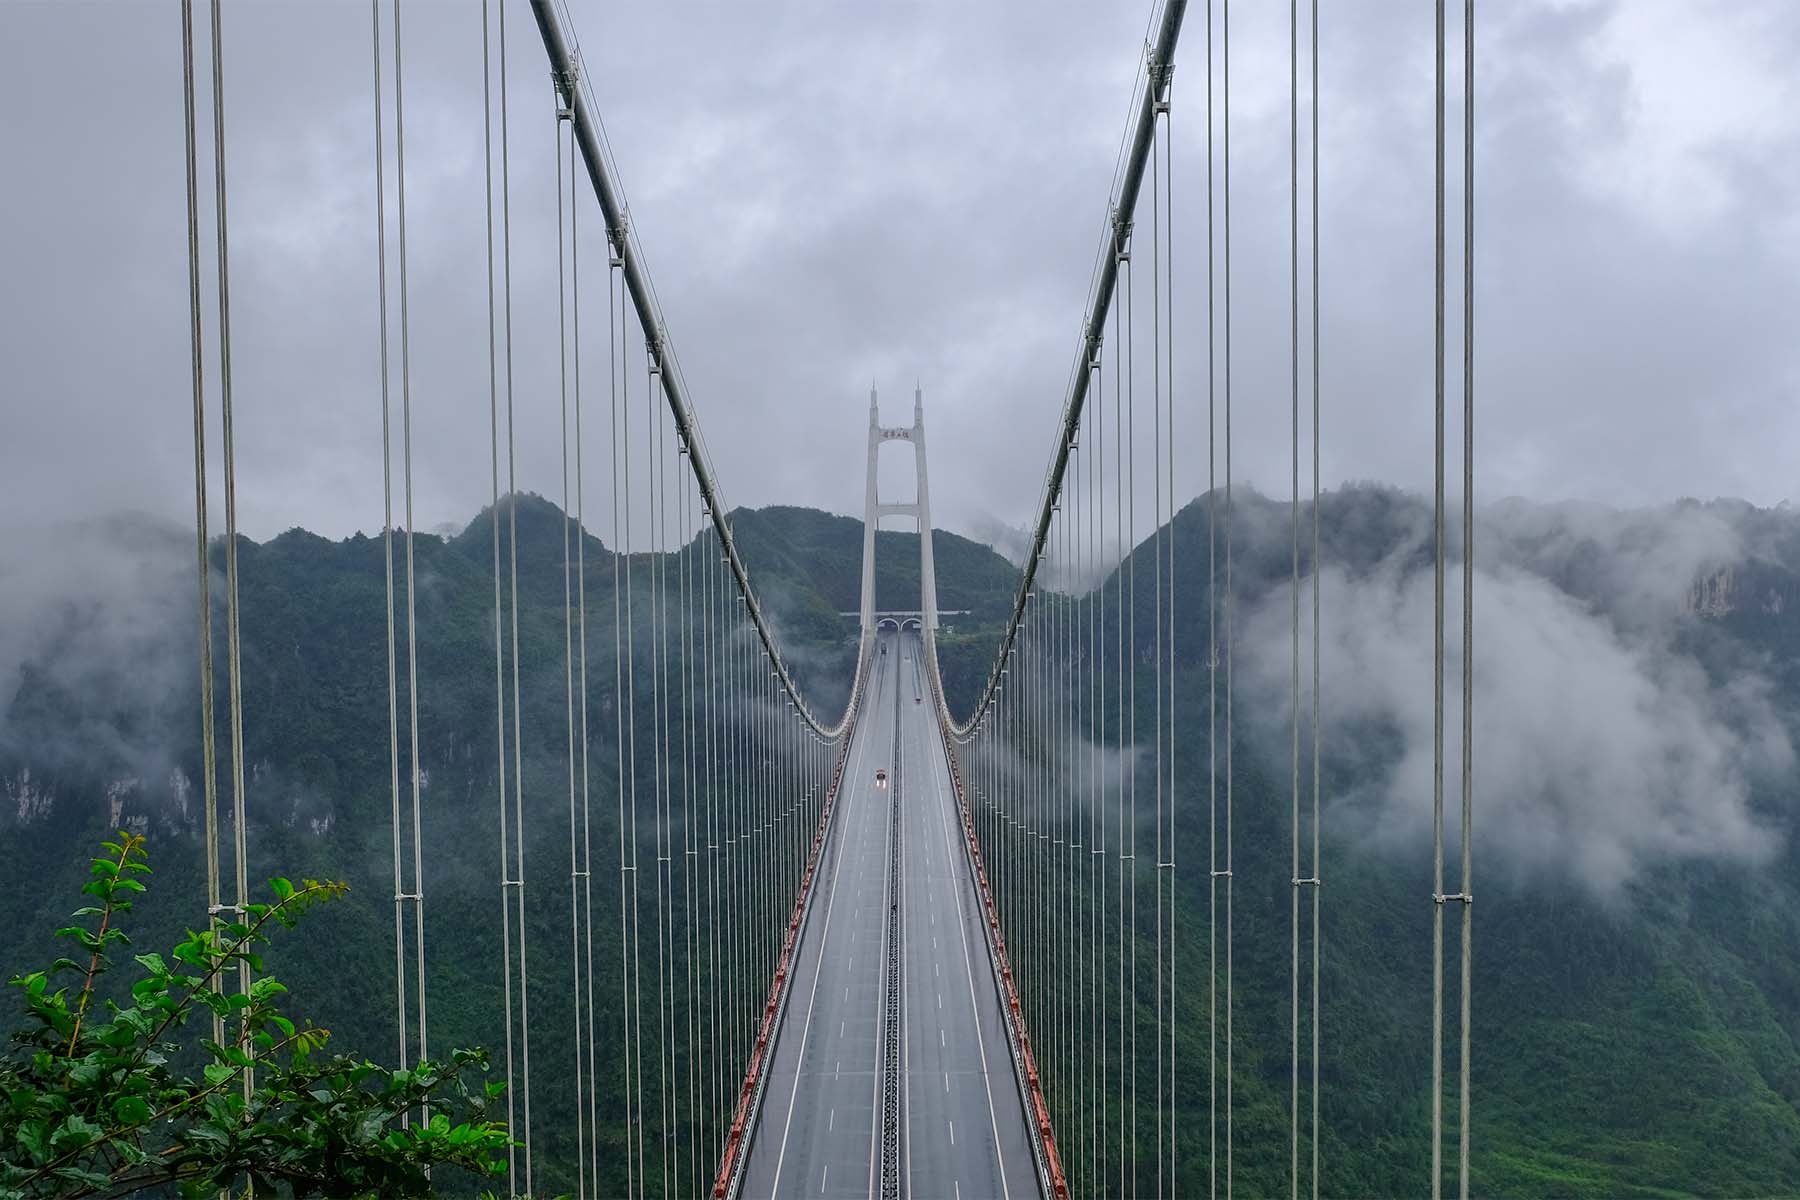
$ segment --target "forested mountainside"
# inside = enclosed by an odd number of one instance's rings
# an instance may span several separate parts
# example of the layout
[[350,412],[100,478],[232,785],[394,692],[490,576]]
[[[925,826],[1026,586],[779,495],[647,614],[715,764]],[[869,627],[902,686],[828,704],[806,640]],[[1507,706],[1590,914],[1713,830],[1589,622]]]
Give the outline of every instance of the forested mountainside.
[[[1723,501],[1628,513],[1508,501],[1483,512],[1476,547],[1475,1185],[1483,1195],[1770,1195],[1800,1190],[1800,881],[1794,838],[1800,666],[1800,518]],[[1321,508],[1323,642],[1323,1195],[1410,1195],[1427,1175],[1429,1048],[1430,511],[1417,498],[1373,487],[1331,493]],[[203,919],[192,534],[124,520],[71,527],[9,587],[0,651],[0,849],[10,883],[0,891],[0,967],[10,973],[54,958],[50,932],[74,904],[90,846],[120,825],[147,833],[155,873],[137,925],[146,946]],[[1157,620],[1153,538],[1174,538],[1175,626],[1179,1122],[1184,1191],[1205,1186],[1209,959],[1209,924],[1209,671],[1232,670],[1235,770],[1215,791],[1233,803],[1235,1166],[1246,1195],[1285,1188],[1288,1066],[1290,509],[1239,491],[1230,514],[1197,499],[1099,585],[1101,642],[1132,641],[1141,709],[1148,712]],[[382,540],[332,541],[297,530],[240,550],[251,873],[346,877],[352,898],[322,911],[270,958],[305,1014],[377,1057],[393,1052],[392,904]],[[451,538],[417,537],[420,734],[426,812],[427,945],[434,1045],[501,1044],[490,516]],[[532,907],[534,1056],[539,1163],[573,1149],[568,1048],[567,803],[561,512],[539,499],[518,503],[521,661]],[[826,714],[841,708],[852,659],[862,525],[809,509],[734,512],[733,529],[810,698]],[[1019,576],[984,546],[938,533],[939,605],[964,610],[941,639],[953,710],[972,703]],[[594,538],[585,542],[593,733],[611,738],[615,558]],[[916,605],[917,538],[878,534],[880,606]],[[616,1035],[617,929],[599,924],[603,1041]],[[610,766],[601,761],[595,845],[618,846]],[[1221,565],[1230,542],[1235,603],[1209,607],[1208,556]],[[1233,630],[1230,656],[1208,644],[1209,613]],[[617,1111],[603,1115],[603,1155],[618,1161]],[[1302,574],[1311,579],[1309,512],[1303,512]]]

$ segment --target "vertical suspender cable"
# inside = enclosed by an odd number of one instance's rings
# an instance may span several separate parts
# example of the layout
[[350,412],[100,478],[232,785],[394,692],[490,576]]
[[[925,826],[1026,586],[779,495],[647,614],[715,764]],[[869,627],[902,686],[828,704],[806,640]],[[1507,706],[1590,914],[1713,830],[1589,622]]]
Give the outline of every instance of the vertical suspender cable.
[[[1156,1196],[1170,1194],[1164,1172],[1164,1020],[1162,983],[1164,910],[1161,880],[1163,849],[1165,690],[1163,677],[1164,629],[1163,545],[1166,536],[1172,536],[1172,528],[1165,531],[1163,456],[1162,325],[1162,227],[1159,138],[1153,136],[1150,164],[1152,209],[1151,245],[1152,257],[1152,441],[1153,525],[1153,655],[1155,786],[1153,809],[1155,859],[1151,878],[1155,899],[1154,1003],[1156,1023],[1155,1063],[1156,1149]],[[1149,66],[1153,73],[1159,68],[1154,62]]]
[[1131,557],[1128,637],[1130,666],[1128,692],[1130,706],[1127,743],[1131,748],[1126,858],[1129,862],[1128,883],[1130,905],[1128,991],[1130,1042],[1126,1059],[1130,1065],[1129,1099],[1130,1119],[1129,1185],[1131,1197],[1136,1197],[1138,1182],[1138,1093],[1139,1057],[1137,1047],[1137,953],[1138,937],[1137,914],[1138,871],[1135,852],[1137,837],[1137,662],[1139,654],[1136,632],[1136,584],[1139,565],[1135,550],[1135,464],[1137,445],[1135,431],[1135,384],[1133,310],[1135,271],[1129,259],[1129,237],[1123,241],[1125,259],[1118,267],[1125,280],[1118,294],[1124,299],[1125,329],[1121,346],[1125,359],[1127,417],[1128,475],[1126,482],[1128,537],[1133,548]]
[[519,1028],[523,1123],[524,1177],[526,1194],[533,1192],[533,1162],[531,1116],[529,991],[526,952],[522,740],[518,601],[516,448],[514,406],[510,202],[510,162],[505,5],[501,3],[498,12],[499,79],[501,132],[502,254],[506,376],[506,418],[512,710],[514,872],[511,881],[515,895],[515,913],[518,929]]
[[[192,0],[181,0],[186,202],[190,313],[190,350],[193,399],[200,722],[202,739],[202,765],[207,872],[207,908],[209,925],[217,922],[221,898],[218,867],[217,797],[212,623],[206,475],[203,334],[200,269],[196,111]],[[225,1036],[222,1017],[213,1015],[214,1041],[222,1043]]]
[[651,705],[652,709],[651,756],[653,767],[658,987],[658,1058],[659,1115],[658,1138],[661,1160],[662,1191],[671,1191],[669,1135],[670,1117],[670,1037],[668,937],[665,875],[668,862],[668,837],[666,807],[666,756],[664,752],[662,699],[665,686],[662,639],[662,466],[659,443],[660,425],[654,387],[654,358],[646,348],[646,403],[645,448],[648,467],[646,515],[650,537],[648,562],[650,594],[649,617]]
[[[1089,856],[1094,867],[1089,876],[1094,911],[1093,1020],[1090,1037],[1100,1048],[1100,1066],[1094,1075],[1093,1148],[1089,1162],[1089,1188],[1099,1192],[1107,1175],[1107,1135],[1112,1132],[1107,1110],[1107,1097],[1111,1096],[1111,1056],[1107,1039],[1113,1036],[1106,1007],[1112,991],[1101,978],[1107,969],[1107,937],[1112,935],[1111,916],[1107,910],[1107,758],[1107,648],[1107,580],[1101,571],[1094,577],[1093,668],[1093,730],[1094,770],[1093,793],[1093,850]],[[1107,414],[1102,347],[1094,343],[1088,368],[1094,372],[1094,522],[1090,537],[1097,558],[1104,559],[1107,528]]]
[[1178,732],[1175,696],[1176,646],[1175,618],[1176,606],[1176,519],[1178,508],[1175,471],[1174,309],[1173,200],[1172,62],[1163,62],[1162,87],[1163,147],[1164,231],[1166,266],[1163,307],[1166,325],[1164,375],[1168,392],[1167,440],[1165,451],[1169,493],[1170,535],[1168,557],[1168,671],[1169,719],[1168,742],[1170,792],[1167,813],[1167,856],[1158,869],[1168,873],[1167,972],[1169,1022],[1168,1027],[1168,1137],[1171,1196],[1176,1188],[1176,1105],[1175,922],[1176,918],[1175,759]]
[[[1158,855],[1156,876],[1160,910],[1166,878],[1166,951],[1159,949],[1158,988],[1159,1006],[1166,1009],[1166,1080],[1159,1077],[1159,1090],[1167,1088],[1166,1129],[1159,1130],[1159,1142],[1167,1145],[1169,1194],[1176,1192],[1175,1124],[1176,1120],[1175,988],[1175,758],[1177,738],[1175,691],[1176,521],[1178,506],[1175,471],[1174,313],[1173,202],[1172,61],[1162,61],[1155,86],[1160,99],[1156,105],[1161,127],[1161,254],[1163,261],[1160,308],[1163,325],[1161,367],[1167,401],[1163,468],[1167,489],[1168,546],[1166,559],[1168,588],[1162,636],[1166,639],[1167,678],[1160,684],[1166,692],[1167,733],[1164,741],[1167,758],[1164,769],[1168,782],[1166,828],[1159,824],[1158,840],[1166,849]],[[1159,1061],[1165,1061],[1163,1049],[1159,1044]],[[1156,142],[1153,138],[1152,159],[1156,157]]]
[[408,1062],[401,854],[401,827],[397,711],[397,662],[395,620],[389,359],[386,252],[385,169],[383,138],[380,31],[380,0],[371,0],[377,245],[378,324],[384,505],[383,545],[384,559],[386,657],[391,799],[392,872],[394,916],[395,985],[399,1064],[404,1069]]
[[1234,1067],[1234,960],[1233,951],[1234,859],[1233,848],[1234,800],[1234,649],[1235,599],[1234,594],[1232,340],[1231,297],[1230,50],[1230,0],[1222,0],[1222,199],[1224,346],[1225,520],[1225,727],[1225,859],[1222,871],[1225,887],[1225,1192],[1228,1200],[1233,1195]]
[[1312,887],[1311,972],[1311,1195],[1318,1200],[1320,1157],[1319,1137],[1320,979],[1320,915],[1322,880],[1320,845],[1321,743],[1321,615],[1322,561],[1320,551],[1320,466],[1321,444],[1320,401],[1319,151],[1318,0],[1311,0],[1311,258],[1312,436],[1312,716],[1312,847],[1310,881]]
[[[620,869],[630,878],[630,966],[632,1022],[630,1055],[636,1066],[633,1082],[638,1195],[646,1195],[648,1186],[643,1142],[647,1111],[643,1097],[642,984],[639,862],[636,679],[636,647],[633,576],[631,560],[632,537],[630,465],[629,392],[630,363],[627,351],[626,310],[621,304],[619,346],[620,406],[619,467],[624,508],[624,540],[620,552],[624,557],[624,628],[626,760],[623,790],[629,828],[623,834],[629,850],[629,863]],[[614,235],[615,258],[623,235]]]
[[380,0],[371,0],[377,245],[378,320],[384,507],[383,531],[388,722],[390,757],[392,863],[396,1011],[400,1068],[408,1066],[408,1047],[405,976],[401,823],[397,710],[397,661],[395,619],[389,359],[386,252],[385,163],[383,140],[380,27]]
[[[623,732],[619,792],[621,827],[621,912],[629,883],[629,933],[622,928],[621,955],[629,990],[626,999],[627,1012],[628,1180],[635,1180],[639,1197],[647,1193],[642,1136],[646,1111],[643,1098],[642,1010],[639,902],[635,637],[630,466],[628,312],[621,302],[618,314],[617,343],[617,392],[614,478],[616,485],[615,520],[623,519],[615,560],[615,648],[624,669],[619,716]],[[613,240],[613,261],[616,275],[623,234],[615,229],[609,233]],[[623,597],[623,621],[619,622],[619,596]],[[623,576],[620,580],[616,565],[623,563]]]
[[405,166],[403,62],[399,0],[394,0],[393,16],[394,28],[396,185],[400,323],[403,471],[409,720],[411,784],[410,790],[413,858],[413,882],[405,897],[413,906],[416,1003],[419,1060],[428,1057],[425,990],[421,816],[421,779],[418,722],[418,686],[416,620],[410,383],[410,329]]
[[[1104,717],[1104,575],[1097,571],[1090,575],[1089,618],[1089,723],[1088,740],[1090,764],[1089,851],[1090,944],[1089,1045],[1100,1048],[1100,1059],[1091,1079],[1088,1188],[1098,1190],[1102,1178],[1103,1136],[1105,1129],[1106,1061],[1104,996],[1100,978],[1104,965],[1106,925],[1104,878],[1105,864],[1105,825],[1102,802],[1105,789],[1102,751],[1106,736]],[[1096,406],[1088,419],[1093,435],[1092,469],[1088,475],[1093,501],[1089,506],[1088,541],[1091,567],[1099,567],[1104,526],[1104,391],[1098,352],[1091,367],[1095,374]]]
[[1206,309],[1207,330],[1208,476],[1207,480],[1208,596],[1208,848],[1209,854],[1208,931],[1208,1200],[1217,1195],[1217,912],[1219,865],[1217,853],[1218,747],[1217,675],[1218,667],[1217,616],[1219,607],[1217,577],[1216,409],[1215,404],[1216,367],[1215,356],[1216,315],[1215,258],[1216,254],[1214,156],[1213,3],[1207,0],[1206,55],[1207,304]]
[[[1128,262],[1122,262],[1119,269],[1126,273],[1126,282],[1113,306],[1114,375],[1115,538],[1119,547],[1119,567],[1116,584],[1117,627],[1115,631],[1117,712],[1115,716],[1120,753],[1121,771],[1115,803],[1117,823],[1117,939],[1119,944],[1117,975],[1117,1028],[1120,1070],[1119,1110],[1119,1195],[1126,1195],[1127,1145],[1126,1082],[1136,1065],[1127,1053],[1126,1032],[1128,1001],[1126,967],[1128,948],[1126,917],[1126,891],[1128,879],[1126,798],[1134,767],[1135,746],[1129,738],[1126,723],[1128,701],[1126,628],[1130,613],[1127,597],[1127,576],[1135,576],[1134,550],[1125,521],[1127,506],[1125,459],[1127,444],[1124,421],[1126,409],[1123,370],[1128,348],[1122,337],[1122,312],[1130,290]],[[1130,659],[1135,660],[1135,643],[1130,648]]]
[[[515,1127],[515,1084],[512,949],[507,800],[507,736],[505,709],[499,489],[498,358],[498,325],[495,303],[491,61],[489,5],[482,0],[483,39],[484,159],[487,269],[488,353],[490,384],[490,435],[492,560],[497,748],[496,762],[499,790],[499,835],[502,931],[503,935],[503,991],[508,1127]],[[517,1197],[517,1153],[514,1142],[508,1141],[508,1193]]]
[[[720,1006],[721,988],[719,952],[718,789],[716,750],[716,730],[720,715],[716,704],[714,631],[717,590],[713,578],[714,548],[703,529],[696,540],[701,567],[701,606],[702,674],[705,714],[703,719],[705,778],[703,787],[706,809],[707,942],[709,1015],[709,1060],[711,1067],[708,1113],[723,1118],[725,1078],[720,1037]],[[722,1140],[715,1126],[711,1144],[716,1151],[722,1150]]]
[[1291,672],[1290,933],[1290,1198],[1299,1200],[1299,937],[1300,753],[1299,528],[1299,442],[1298,133],[1298,0],[1290,0],[1290,291],[1291,489],[1290,514],[1291,542],[1290,593],[1291,615]]
[[1434,451],[1433,764],[1432,820],[1433,842],[1433,968],[1431,1142],[1431,1200],[1440,1200],[1442,1189],[1443,890],[1444,660],[1445,470],[1445,0],[1435,0],[1435,47],[1434,340]]
[[[228,678],[233,786],[233,835],[235,859],[235,903],[229,908],[240,921],[244,918],[247,893],[244,762],[235,486],[235,445],[232,391],[226,160],[221,9],[219,0],[211,4],[211,43],[214,138],[216,236],[220,356],[220,394],[226,527]],[[247,993],[250,985],[249,961],[239,960],[239,990]],[[247,1101],[254,1088],[254,1068],[247,1068],[242,1074],[242,1094]]]
[[693,493],[688,478],[682,479],[679,531],[680,628],[681,632],[683,767],[684,927],[686,931],[685,972],[687,983],[687,1003],[690,1176],[697,1187],[702,1177],[701,1154],[702,1109],[700,1095],[700,987],[696,955],[698,908],[696,901],[696,873],[699,865],[695,826],[696,712],[694,658],[695,638],[690,607],[692,565],[689,541],[692,519],[689,507]]
[[562,517],[565,648],[565,697],[571,949],[576,1145],[577,1197],[586,1197],[587,1130],[582,1103],[583,1087],[581,949],[579,894],[580,863],[578,842],[579,826],[576,767],[574,608],[570,516],[572,508],[569,471],[569,402],[566,253],[566,206],[573,207],[566,191],[562,139],[563,117],[559,99],[553,87],[552,99],[556,102],[555,143],[557,203],[557,259],[560,411],[559,422],[562,481]]
[[[380,28],[380,0],[371,0],[377,238],[378,322],[383,468],[384,512],[383,539],[391,810],[392,868],[394,919],[395,991],[400,1068],[409,1066],[411,1041],[408,1035],[406,944],[404,913],[407,896],[402,864],[403,838],[401,819],[397,698],[397,667],[393,535],[394,529],[391,467],[390,375],[386,230],[385,175]],[[410,1113],[402,1113],[402,1124],[410,1122]],[[422,998],[423,984],[421,963],[420,989]]]
[[581,846],[581,919],[583,960],[578,966],[585,1003],[587,1104],[589,1136],[587,1172],[599,1190],[599,1083],[597,1073],[598,1044],[593,955],[592,852],[590,809],[588,678],[585,581],[585,514],[583,412],[581,382],[582,341],[580,313],[579,204],[573,181],[574,142],[572,132],[569,144],[571,188],[569,226],[570,246],[575,452],[575,514],[579,711]]
[[1464,431],[1462,696],[1461,933],[1459,1128],[1459,1197],[1467,1200],[1470,1189],[1472,915],[1472,816],[1474,516],[1474,104],[1474,0],[1465,0],[1464,79],[1464,314]]
[[637,1194],[633,1138],[639,1111],[634,1099],[634,1065],[636,1061],[633,1020],[631,943],[627,894],[634,879],[628,869],[628,829],[627,798],[630,788],[626,756],[626,714],[632,695],[626,672],[631,646],[623,639],[624,607],[629,595],[629,523],[621,524],[621,513],[629,511],[621,494],[621,478],[628,469],[629,455],[621,453],[619,384],[620,380],[624,316],[613,304],[619,260],[614,248],[609,257],[608,284],[609,390],[610,411],[609,430],[612,494],[612,568],[614,660],[615,760],[616,812],[619,832],[620,996],[621,1004],[622,1100],[625,1142],[626,1196]]

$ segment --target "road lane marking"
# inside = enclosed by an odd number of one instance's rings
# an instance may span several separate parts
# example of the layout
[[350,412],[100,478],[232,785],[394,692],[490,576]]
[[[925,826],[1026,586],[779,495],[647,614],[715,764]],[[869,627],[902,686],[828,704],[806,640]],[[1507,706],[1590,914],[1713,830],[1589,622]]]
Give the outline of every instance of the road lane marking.
[[[822,974],[841,862],[841,852],[833,855],[830,881],[827,899],[825,922],[820,932],[819,953],[813,982],[809,993],[806,1019],[802,1027],[800,1059],[804,1062],[804,1050],[809,1037],[810,1026],[815,1007],[819,981]],[[793,1115],[800,1084],[801,1070],[795,1071],[774,1174],[770,1185],[772,1194],[777,1191],[792,1125]],[[867,741],[855,747],[854,756],[860,764],[865,756]]]
[[[962,903],[962,884],[959,880],[952,891],[957,913],[957,926],[960,937],[977,1043],[995,1153],[998,1160],[1000,1142],[997,1118],[985,1050],[985,1038],[981,1030],[981,1013],[975,990],[973,962],[968,945],[967,922]],[[941,827],[946,855],[953,857],[949,821],[944,812],[947,805],[942,783],[946,765],[941,755],[934,756],[933,789],[939,802],[933,808]],[[998,1163],[1003,1200],[1010,1200],[1010,1188],[1007,1181],[1004,1163]]]

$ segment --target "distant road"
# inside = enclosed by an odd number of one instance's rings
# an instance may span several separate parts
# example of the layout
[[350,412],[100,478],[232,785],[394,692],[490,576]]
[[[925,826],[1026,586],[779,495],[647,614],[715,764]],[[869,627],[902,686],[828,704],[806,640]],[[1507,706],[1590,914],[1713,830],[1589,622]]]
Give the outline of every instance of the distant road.
[[[796,956],[795,975],[746,1163],[742,1194],[747,1197],[868,1197],[879,1187],[880,1023],[892,791],[874,786],[877,769],[900,779],[902,858],[900,908],[903,925],[903,1169],[908,1196],[1024,1200],[1039,1195],[1021,1100],[1013,1072],[972,881],[960,843],[948,767],[919,672],[920,639],[911,633],[882,637],[865,710],[858,724],[819,879]],[[895,704],[899,704],[900,746],[895,746]]]

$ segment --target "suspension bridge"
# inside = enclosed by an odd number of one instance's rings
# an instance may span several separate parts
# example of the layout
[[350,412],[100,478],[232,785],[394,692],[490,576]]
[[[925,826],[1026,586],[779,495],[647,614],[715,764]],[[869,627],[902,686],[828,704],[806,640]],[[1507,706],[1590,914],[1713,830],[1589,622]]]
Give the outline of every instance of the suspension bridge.
[[[956,706],[942,666],[922,390],[907,425],[888,425],[870,393],[855,666],[842,712],[820,713],[757,590],[629,210],[570,14],[555,0],[469,0],[481,28],[486,194],[494,859],[506,1114],[515,1136],[505,1188],[522,1197],[568,1177],[577,1194],[651,1195],[948,1197],[1233,1194],[1235,1166],[1234,823],[1233,354],[1231,2],[1162,0],[1152,10],[1063,395],[1045,404],[1047,462],[1013,601],[972,704]],[[225,93],[231,8],[181,0],[200,663],[209,914],[239,913],[247,903]],[[416,354],[409,318],[405,1],[370,0],[369,36],[380,365],[395,1045],[402,1066],[431,1053],[429,806],[422,799],[413,496]],[[1319,1195],[1321,1134],[1320,917],[1329,865],[1321,861],[1320,588],[1301,585],[1319,553],[1318,15],[1290,6],[1290,236],[1288,273],[1292,479],[1288,1043],[1258,1050],[1288,1063],[1289,1193]],[[511,146],[519,125],[555,130],[562,509],[563,777],[554,811],[566,830],[566,873],[527,876],[527,825],[547,811],[523,750],[516,424],[525,398],[514,391]],[[1435,875],[1417,886],[1433,914],[1430,1121],[1431,1174],[1418,1189],[1469,1195],[1472,691],[1446,699],[1445,630],[1473,638],[1470,503],[1457,540],[1448,527],[1447,231],[1447,12],[1436,11]],[[1473,488],[1473,3],[1463,10],[1462,497]],[[918,528],[918,608],[877,607],[876,527],[898,518]],[[529,115],[508,111],[508,39],[540,42],[553,87]],[[225,629],[212,628],[208,448],[215,429],[223,452]],[[1204,345],[1176,333],[1176,224],[1204,267]],[[1205,451],[1205,565],[1177,563],[1173,522]],[[1206,122],[1205,196],[1176,194],[1172,120]],[[880,454],[902,441],[914,450],[916,495],[883,500]],[[533,1020],[549,958],[573,981],[564,1026]],[[528,916],[549,910],[567,925],[560,945],[527,944]],[[1177,930],[1178,894],[1200,898],[1207,927]],[[589,596],[591,535],[604,546],[605,597]],[[1445,574],[1460,561],[1462,612],[1448,611]],[[211,656],[222,643],[228,691],[215,696]],[[1444,750],[1450,719],[1461,719],[1460,763]],[[610,527],[586,523],[589,498],[602,498]],[[224,706],[230,744],[214,745],[215,706]],[[1195,663],[1203,686],[1183,686],[1177,666]],[[1311,495],[1303,495],[1302,446],[1311,446]]]

